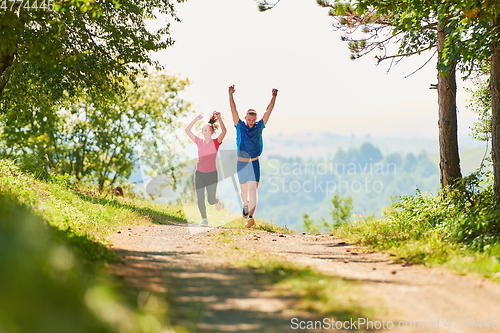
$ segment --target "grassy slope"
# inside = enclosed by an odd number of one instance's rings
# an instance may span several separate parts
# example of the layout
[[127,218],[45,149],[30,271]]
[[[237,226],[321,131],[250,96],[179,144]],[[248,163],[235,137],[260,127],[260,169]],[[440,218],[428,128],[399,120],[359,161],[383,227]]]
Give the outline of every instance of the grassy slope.
[[397,221],[387,218],[374,220],[370,219],[357,221],[343,225],[336,231],[337,235],[344,237],[356,243],[365,245],[373,249],[391,254],[399,258],[401,262],[415,263],[430,266],[439,266],[447,268],[460,274],[470,274],[485,277],[494,281],[500,282],[500,244],[490,246],[483,251],[475,251],[468,249],[462,244],[455,242],[444,240],[439,231],[431,231],[424,228],[417,232],[409,231],[415,227],[409,227],[407,223],[415,223],[415,221]]

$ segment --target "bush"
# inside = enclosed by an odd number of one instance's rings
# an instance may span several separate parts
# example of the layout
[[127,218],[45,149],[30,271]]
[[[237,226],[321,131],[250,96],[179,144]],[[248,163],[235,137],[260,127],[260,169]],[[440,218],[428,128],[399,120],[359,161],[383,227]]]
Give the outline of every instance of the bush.
[[329,232],[333,232],[345,223],[349,223],[351,219],[351,214],[353,209],[352,202],[352,197],[349,196],[345,197],[336,194],[331,198],[331,202],[333,207],[330,213],[330,217],[332,218],[332,222],[330,224],[325,218],[321,218],[319,224],[307,214],[303,214],[303,230],[308,233],[315,234],[321,233],[323,230],[327,230]]
[[[428,194],[417,191],[415,195],[401,197],[399,201],[395,203],[385,211],[385,219],[363,223],[363,226],[352,226],[348,227],[353,233],[356,229],[358,240],[375,245],[384,243],[388,246],[408,241],[424,241],[432,239],[439,239],[473,251],[481,251],[500,242],[500,210],[494,199],[490,174],[476,173],[462,179],[453,187],[446,188],[436,194]],[[371,232],[366,233],[369,228]]]

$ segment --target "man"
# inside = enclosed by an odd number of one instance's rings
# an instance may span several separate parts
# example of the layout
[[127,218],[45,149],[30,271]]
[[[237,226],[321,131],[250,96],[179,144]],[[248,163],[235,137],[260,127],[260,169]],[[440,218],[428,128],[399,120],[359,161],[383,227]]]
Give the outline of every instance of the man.
[[278,91],[277,89],[272,89],[272,98],[261,120],[257,120],[257,114],[255,110],[249,109],[244,117],[245,123],[240,119],[236,107],[233,95],[235,91],[234,85],[229,87],[229,99],[232,116],[237,135],[237,147],[238,153],[237,170],[240,186],[240,192],[243,205],[243,217],[247,218],[245,227],[249,228],[253,226],[255,222],[253,217],[256,209],[257,201],[257,190],[260,180],[260,166],[259,157],[262,153],[263,147],[262,133],[274,107]]

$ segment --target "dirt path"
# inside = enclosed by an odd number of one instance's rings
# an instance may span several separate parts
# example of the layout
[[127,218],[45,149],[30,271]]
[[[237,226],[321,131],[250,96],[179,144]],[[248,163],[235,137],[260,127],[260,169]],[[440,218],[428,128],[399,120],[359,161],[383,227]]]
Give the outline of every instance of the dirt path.
[[[192,332],[325,332],[330,331],[341,332],[345,330],[324,326],[320,329],[299,329],[314,320],[323,320],[312,315],[291,310],[295,301],[294,297],[275,294],[247,268],[235,267],[228,264],[234,258],[222,249],[228,245],[214,239],[225,229],[190,227],[182,224],[136,227],[121,231],[109,239],[125,261],[113,266],[114,273],[123,277],[127,284],[139,291],[149,291],[166,295],[173,305],[175,324],[183,324]],[[394,263],[390,257],[377,253],[367,253],[355,245],[346,244],[343,240],[326,235],[280,234],[257,231],[250,231],[234,237],[230,245],[244,251],[257,251],[283,257],[288,261],[313,268],[325,274],[359,282],[367,301],[374,299],[385,308],[383,318],[363,318],[378,332],[500,332],[500,285],[484,279],[457,275],[441,269],[431,269],[419,266],[406,266]],[[367,328],[366,324],[355,322],[353,328]]]

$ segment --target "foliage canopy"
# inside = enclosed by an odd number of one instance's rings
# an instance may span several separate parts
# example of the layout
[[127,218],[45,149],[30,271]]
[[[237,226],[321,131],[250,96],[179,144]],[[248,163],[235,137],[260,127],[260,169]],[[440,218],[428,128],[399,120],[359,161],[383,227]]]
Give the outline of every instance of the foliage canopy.
[[[167,172],[174,179],[176,170],[173,165],[182,166],[182,158],[176,148],[180,143],[175,134],[180,118],[191,111],[189,103],[179,98],[178,93],[190,82],[162,73],[150,73],[148,77],[137,78],[137,86],[129,81],[125,87],[126,94],[104,102],[99,100],[95,101],[88,95],[81,95],[73,98],[64,105],[57,105],[48,113],[32,111],[23,113],[21,117],[11,112],[0,116],[4,128],[0,137],[0,152],[3,156],[15,159],[28,170],[35,171],[43,178],[48,171],[63,175],[68,175],[78,182],[97,183],[100,191],[107,187],[113,186],[117,180],[129,177],[140,158],[159,172]],[[154,157],[158,154],[167,156],[160,165]]]
[[48,112],[53,103],[76,96],[84,90],[91,98],[104,100],[123,91],[124,78],[132,78],[147,66],[159,66],[151,58],[151,52],[163,49],[174,43],[169,36],[169,24],[166,18],[164,26],[157,31],[150,31],[145,20],[162,14],[173,20],[178,20],[172,1],[166,0],[139,1],[135,0],[71,0],[73,1],[56,2],[47,8],[24,8],[21,2],[0,12],[0,106],[2,113],[23,111]]

